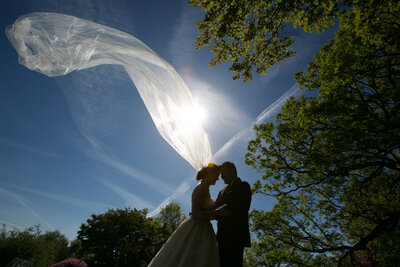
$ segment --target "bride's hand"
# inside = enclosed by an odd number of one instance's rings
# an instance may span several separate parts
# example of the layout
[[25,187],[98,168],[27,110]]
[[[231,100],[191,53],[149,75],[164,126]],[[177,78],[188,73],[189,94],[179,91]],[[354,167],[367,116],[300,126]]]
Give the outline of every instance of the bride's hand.
[[215,209],[215,215],[223,217],[231,216],[233,213],[233,212],[229,210],[227,204],[226,204],[222,205],[222,206]]

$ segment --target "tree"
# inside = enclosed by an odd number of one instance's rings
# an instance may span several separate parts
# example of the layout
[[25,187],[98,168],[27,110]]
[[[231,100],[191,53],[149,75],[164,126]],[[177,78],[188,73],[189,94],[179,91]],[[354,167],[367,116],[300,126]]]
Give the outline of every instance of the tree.
[[69,257],[69,242],[67,238],[62,234],[58,231],[50,231],[52,232],[47,232],[38,236],[37,241],[34,252],[32,256],[31,261],[34,266],[48,266],[57,262],[65,259]]
[[70,242],[69,249],[69,256],[72,258],[78,259],[82,259],[87,258],[87,256],[84,252],[82,245],[82,241],[79,239],[77,238]]
[[18,258],[28,261],[34,266],[48,266],[56,262],[69,257],[68,242],[67,238],[58,231],[54,231],[42,233],[41,232],[38,226],[31,227],[21,231],[17,229],[7,231],[4,225],[0,235],[0,266],[5,266],[10,263],[13,259]]
[[257,73],[262,75],[266,74],[267,69],[277,63],[295,55],[293,50],[295,43],[293,35],[294,29],[299,28],[304,31],[321,33],[327,28],[333,25],[336,17],[354,8],[358,8],[363,12],[365,8],[383,8],[389,4],[396,4],[396,1],[372,0],[368,1],[362,0],[265,0],[261,1],[247,0],[189,0],[190,5],[199,7],[206,13],[203,20],[196,23],[199,33],[195,44],[196,50],[211,45],[211,52],[216,56],[208,62],[212,66],[228,61],[232,61],[229,71],[234,72],[233,80],[239,79],[242,75],[244,82],[252,80],[252,75],[255,67]]
[[171,231],[171,233],[175,231],[178,226],[183,222],[186,217],[181,208],[179,203],[175,203],[173,202],[166,205],[166,206],[162,208],[158,217],[157,218],[158,221],[163,225],[170,227]]
[[333,40],[324,46],[309,65],[307,71],[296,74],[296,79],[301,88],[314,91],[317,96],[288,100],[274,122],[255,126],[256,138],[249,142],[246,163],[263,172],[262,178],[253,185],[254,192],[274,197],[277,202],[272,211],[252,211],[252,228],[256,237],[254,249],[248,254],[248,260],[259,266],[286,264],[303,265],[326,265],[359,263],[363,259],[385,266],[394,266],[400,259],[400,225],[400,160],[399,156],[400,136],[400,3],[396,1],[352,1],[358,5],[339,16],[340,29]]
[[293,35],[289,32],[298,27],[305,31],[321,33],[328,27],[334,24],[334,18],[339,14],[339,10],[349,5],[354,1],[326,0],[319,0],[315,1],[307,0],[286,1],[270,0],[259,1],[249,0],[234,1],[230,0],[190,0],[188,4],[199,7],[206,12],[204,19],[196,23],[200,33],[194,46],[198,49],[212,44],[211,50],[216,56],[208,63],[212,66],[231,60],[232,64],[229,70],[235,73],[233,80],[239,79],[243,75],[243,81],[252,80],[252,72],[255,66],[257,74],[266,74],[267,69],[279,62],[294,56],[293,48],[295,43]]
[[19,258],[25,260],[30,260],[33,254],[34,247],[34,240],[40,233],[38,226],[29,228],[21,232],[17,229],[9,231],[6,230],[6,226],[4,224],[1,232],[0,249],[0,255],[2,255],[0,259],[0,265],[5,266],[15,258]]
[[82,243],[82,248],[87,257],[83,259],[89,266],[146,266],[161,247],[169,236],[169,231],[156,220],[152,218],[146,218],[147,210],[127,209],[111,209],[103,214],[95,215],[94,213],[88,221],[82,224],[78,233],[78,238]]

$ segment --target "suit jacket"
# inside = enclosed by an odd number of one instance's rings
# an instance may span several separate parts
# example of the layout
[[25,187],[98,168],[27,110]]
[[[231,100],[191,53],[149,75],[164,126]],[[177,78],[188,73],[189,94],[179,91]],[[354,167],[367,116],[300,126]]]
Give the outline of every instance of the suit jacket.
[[239,178],[237,178],[232,184],[227,186],[219,192],[218,196],[215,202],[215,209],[227,203],[227,209],[233,211],[232,216],[222,217],[217,217],[218,222],[217,239],[219,244],[224,244],[225,246],[242,247],[250,247],[250,236],[248,220],[248,213],[251,201],[251,192],[250,185]]

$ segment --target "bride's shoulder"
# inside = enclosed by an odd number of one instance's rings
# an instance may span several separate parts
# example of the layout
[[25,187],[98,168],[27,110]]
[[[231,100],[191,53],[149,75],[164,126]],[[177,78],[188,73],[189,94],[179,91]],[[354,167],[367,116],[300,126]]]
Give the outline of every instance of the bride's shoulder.
[[205,193],[207,190],[205,186],[203,184],[199,183],[195,186],[195,187],[193,191],[193,194],[198,194]]
[[200,181],[196,186],[195,185],[194,191],[204,190],[204,187]]

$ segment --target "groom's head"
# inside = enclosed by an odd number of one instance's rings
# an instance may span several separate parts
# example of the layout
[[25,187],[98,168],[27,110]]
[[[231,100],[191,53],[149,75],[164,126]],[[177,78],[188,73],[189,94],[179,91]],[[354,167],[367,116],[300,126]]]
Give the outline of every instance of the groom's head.
[[228,162],[224,162],[220,167],[221,177],[225,184],[229,184],[232,182],[237,178],[237,171],[235,166],[232,162],[226,161]]

